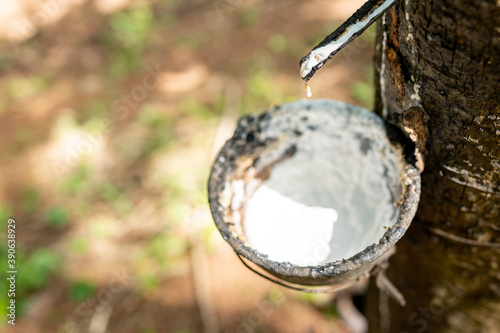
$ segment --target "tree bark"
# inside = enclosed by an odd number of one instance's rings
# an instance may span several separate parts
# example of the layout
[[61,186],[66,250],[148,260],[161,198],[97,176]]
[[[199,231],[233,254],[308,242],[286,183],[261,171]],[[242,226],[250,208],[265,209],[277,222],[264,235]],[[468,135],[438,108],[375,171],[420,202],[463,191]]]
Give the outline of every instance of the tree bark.
[[397,246],[397,252],[391,259],[388,277],[406,298],[407,305],[403,307],[386,298],[372,282],[367,300],[367,312],[371,332],[500,332],[500,71],[500,3],[496,0],[431,0],[427,1],[403,0],[392,8],[378,23],[376,70],[377,97],[376,112],[395,125],[414,143],[416,165],[425,168],[422,174],[422,194],[417,214],[409,230]]

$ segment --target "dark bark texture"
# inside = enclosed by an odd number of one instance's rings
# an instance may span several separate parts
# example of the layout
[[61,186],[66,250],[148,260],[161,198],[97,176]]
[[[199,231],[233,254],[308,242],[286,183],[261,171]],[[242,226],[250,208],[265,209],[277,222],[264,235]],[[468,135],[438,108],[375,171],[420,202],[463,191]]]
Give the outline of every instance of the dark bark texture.
[[432,0],[426,1],[402,0],[380,19],[376,53],[377,91],[376,111],[388,121],[397,126],[415,145],[415,163],[422,169],[422,194],[416,217],[407,233],[397,245],[397,252],[391,259],[388,277],[405,296],[407,304],[404,308],[389,299],[388,310],[383,306],[386,299],[372,283],[370,289],[367,308],[371,332],[500,332],[500,68],[500,3],[496,0]]

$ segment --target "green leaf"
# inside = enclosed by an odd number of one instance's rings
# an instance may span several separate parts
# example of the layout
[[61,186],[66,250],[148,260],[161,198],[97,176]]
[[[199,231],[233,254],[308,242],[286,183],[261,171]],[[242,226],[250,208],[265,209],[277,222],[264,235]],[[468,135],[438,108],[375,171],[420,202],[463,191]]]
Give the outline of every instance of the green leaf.
[[83,281],[76,281],[78,282],[74,282],[71,286],[70,292],[70,296],[71,300],[77,303],[79,303],[92,296],[95,292],[97,288],[93,285],[90,283]]
[[68,224],[68,217],[66,211],[66,210],[61,207],[52,207],[47,210],[46,215],[46,222],[49,227],[53,228],[58,229],[62,228]]

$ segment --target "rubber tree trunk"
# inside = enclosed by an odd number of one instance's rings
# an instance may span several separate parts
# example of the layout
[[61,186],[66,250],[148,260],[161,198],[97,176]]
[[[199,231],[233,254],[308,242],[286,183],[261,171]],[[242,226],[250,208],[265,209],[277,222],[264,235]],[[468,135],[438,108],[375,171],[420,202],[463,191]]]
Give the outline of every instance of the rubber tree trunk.
[[398,243],[396,255],[391,258],[388,277],[405,296],[407,304],[404,308],[390,300],[371,283],[366,312],[372,332],[500,332],[500,70],[500,2],[496,0],[450,0],[406,1],[402,0],[379,20],[376,56],[377,112],[402,130],[405,135],[414,141],[417,154],[414,162],[425,168],[422,174],[422,195],[416,218],[404,238]]

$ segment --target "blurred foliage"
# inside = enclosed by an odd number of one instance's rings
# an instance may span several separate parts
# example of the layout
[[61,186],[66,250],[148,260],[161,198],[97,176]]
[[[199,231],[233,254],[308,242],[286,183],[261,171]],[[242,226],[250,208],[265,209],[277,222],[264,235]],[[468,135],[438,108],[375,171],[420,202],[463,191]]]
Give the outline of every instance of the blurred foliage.
[[250,78],[247,82],[247,93],[243,96],[241,106],[243,115],[251,112],[255,112],[255,110],[264,110],[271,106],[273,101],[276,96],[277,92],[277,88],[270,83],[270,79],[269,75],[265,72],[261,71],[254,74]]
[[277,54],[282,53],[285,49],[287,45],[287,43],[286,39],[283,35],[279,34],[274,34],[269,37],[267,44],[269,48],[272,52]]
[[326,316],[331,317],[339,317],[338,311],[336,306],[333,304],[331,304],[327,306],[323,309],[323,312]]
[[[210,4],[200,8],[181,0],[168,0],[159,2],[135,1],[127,8],[103,16],[103,28],[97,31],[85,26],[92,38],[71,36],[78,48],[72,51],[70,45],[50,45],[45,30],[22,45],[21,53],[8,52],[0,55],[0,71],[16,68],[12,76],[5,80],[4,93],[0,98],[0,116],[4,106],[10,106],[33,100],[50,103],[44,96],[57,80],[88,75],[88,68],[79,66],[87,55],[78,56],[79,51],[89,48],[102,59],[89,73],[101,84],[101,90],[88,95],[81,92],[75,83],[72,99],[55,100],[54,112],[47,115],[50,141],[44,141],[31,125],[18,125],[12,138],[16,145],[7,146],[15,157],[22,149],[34,146],[47,149],[76,133],[97,133],[103,142],[104,158],[94,151],[71,158],[63,156],[64,172],[51,188],[44,188],[34,182],[19,188],[19,203],[0,203],[0,225],[5,231],[5,223],[14,211],[25,219],[26,226],[39,216],[46,236],[52,243],[48,244],[46,238],[29,251],[18,247],[19,274],[17,284],[18,316],[22,316],[25,308],[53,280],[58,282],[66,260],[85,262],[104,244],[114,250],[126,243],[127,250],[121,263],[132,271],[133,284],[127,286],[146,298],[163,288],[171,275],[189,272],[191,239],[189,232],[197,231],[196,238],[211,256],[221,238],[207,213],[207,192],[208,162],[218,124],[227,110],[234,107],[240,115],[263,111],[276,104],[298,99],[295,83],[302,89],[300,78],[296,83],[283,74],[291,62],[298,72],[298,60],[339,22],[331,22],[304,34],[308,37],[268,31],[254,34],[261,41],[247,56],[237,60],[224,58],[220,65],[211,61],[204,63],[211,72],[202,89],[178,94],[159,89],[150,95],[111,131],[102,131],[103,121],[114,120],[111,105],[134,83],[143,78],[137,72],[153,59],[163,58],[175,47],[191,62],[204,62],[203,57],[212,51],[210,41],[215,45],[237,27],[245,34],[254,33],[268,13],[257,5],[228,6],[223,11],[221,20],[207,24],[204,20],[216,11]],[[73,307],[94,296],[101,286],[102,281],[72,279],[64,276],[68,299]],[[355,99],[367,107],[372,103],[372,77],[351,86],[351,93]],[[50,55],[43,62],[32,64],[31,70],[20,61],[24,54],[43,59],[45,51]],[[284,299],[283,291],[275,289],[267,297],[278,307]],[[183,20],[183,16],[192,6],[197,12],[195,27]],[[149,215],[140,211],[138,202],[149,197],[153,203]],[[232,101],[225,87],[234,84],[241,93]],[[300,293],[299,300],[314,304],[317,300],[314,295]],[[0,296],[0,317],[5,315],[7,298]],[[58,68],[57,63],[70,49],[72,58]],[[160,332],[144,323],[143,333]],[[47,74],[44,62],[51,63],[50,72],[58,75]],[[155,225],[147,225],[149,217],[158,219]],[[0,294],[6,295],[6,284],[1,283]],[[193,219],[198,210],[202,210],[207,214]],[[8,248],[0,241],[2,257]],[[335,308],[326,308],[325,314],[335,314]],[[191,333],[188,329],[173,333]],[[18,74],[19,68],[29,73]],[[102,271],[110,269],[103,264]],[[0,278],[6,279],[2,270]]]
[[80,163],[77,167],[71,170],[71,172],[68,176],[63,178],[58,187],[62,193],[71,194],[82,193],[84,189],[90,185],[87,181],[90,175],[91,170],[87,163]]
[[184,115],[195,118],[201,122],[205,122],[209,120],[219,118],[223,110],[224,104],[224,97],[222,94],[215,96],[209,104],[200,102],[195,99],[188,97],[181,99],[180,103],[180,107]]
[[259,8],[255,7],[249,7],[247,8],[243,8],[243,9],[239,11],[239,16],[241,23],[242,27],[247,28],[247,29],[252,27],[256,25],[259,21],[261,16]]
[[138,122],[153,129],[157,127],[161,127],[164,131],[169,132],[173,132],[173,118],[169,115],[164,113],[164,109],[161,105],[157,104],[146,104],[141,107],[137,118]]
[[275,305],[275,306],[279,306],[284,303],[284,302],[286,298],[282,290],[276,288],[276,289],[271,290],[268,296],[269,301]]
[[133,205],[128,199],[125,194],[112,184],[108,182],[103,182],[98,185],[96,190],[97,194],[101,196],[101,198],[108,202],[115,211],[118,216],[125,216],[131,213],[133,209]]
[[3,233],[7,228],[7,220],[12,217],[12,211],[9,204],[5,202],[0,202],[0,227]]
[[368,109],[373,109],[375,96],[375,93],[373,85],[366,82],[361,81],[354,84],[351,89],[352,95],[357,101],[361,103],[362,106]]
[[157,288],[160,283],[157,272],[149,272],[147,273],[140,273],[139,276],[139,287],[141,292],[146,295],[152,293]]
[[110,17],[110,23],[115,39],[126,48],[139,48],[144,45],[144,41],[147,39],[152,27],[152,12],[150,6],[145,2],[141,2],[134,8],[129,10],[117,12]]
[[112,75],[119,76],[124,76],[138,70],[142,65],[141,55],[148,42],[153,27],[152,20],[152,10],[150,6],[147,2],[140,1],[134,8],[121,11],[111,14],[109,21],[110,29],[105,31],[104,35],[102,36],[103,44],[107,46],[110,54],[110,71]]
[[28,214],[33,213],[35,212],[38,207],[39,203],[40,196],[36,188],[31,186],[25,188],[22,195],[22,200],[21,204],[22,210]]
[[361,105],[369,110],[373,110],[375,101],[375,92],[374,79],[373,68],[370,66],[365,72],[365,80],[356,82],[351,88],[351,94]]
[[7,82],[6,93],[8,96],[14,100],[17,100],[32,97],[37,95],[44,91],[49,85],[49,80],[43,77],[39,76],[32,76],[27,78],[19,77],[13,78]]
[[[31,297],[34,293],[45,288],[48,283],[51,276],[60,268],[61,262],[61,255],[47,248],[39,247],[29,254],[17,243],[15,256],[17,273],[16,276],[15,289],[16,311],[16,316],[22,316]],[[6,318],[6,309],[9,298],[5,297],[9,289],[9,284],[1,282],[0,287],[0,292],[2,296],[0,299],[0,314],[2,318]],[[7,259],[2,264],[2,270],[0,274],[1,281],[6,281],[7,275]],[[3,242],[0,245],[1,258],[7,258],[7,244]],[[5,235],[0,236],[5,237]]]
[[69,250],[77,254],[82,255],[86,253],[89,247],[88,240],[81,236],[77,235],[70,238],[69,243]]
[[155,258],[160,264],[165,263],[168,259],[172,257],[177,256],[184,254],[187,248],[187,244],[186,240],[175,235],[162,234],[154,237],[150,239],[147,246],[150,257]]
[[55,272],[61,263],[61,255],[50,249],[46,248],[37,248],[29,255],[25,255],[19,248],[17,253],[18,257],[19,272],[29,272],[29,274],[19,274],[17,277],[17,281],[21,295],[23,290],[37,290],[43,288],[47,283],[52,273]]
[[312,303],[314,303],[319,302],[317,301],[321,299],[321,296],[318,294],[303,292],[297,293],[297,298],[303,302]]
[[134,260],[135,267],[138,273],[139,287],[142,292],[147,294],[155,290],[159,283],[161,278],[171,273],[176,271],[181,267],[187,264],[188,260],[187,253],[188,240],[177,232],[165,232],[152,237],[147,243],[145,248],[141,248]]
[[63,207],[61,207],[55,206],[57,207],[52,207],[48,208],[45,214],[45,219],[48,226],[55,229],[59,229],[65,227],[68,223],[68,215],[66,211]]
[[203,43],[206,38],[204,32],[186,32],[178,37],[176,41],[176,46],[178,47],[185,48],[191,50],[196,50],[200,47],[201,47]]
[[273,84],[272,75],[269,71],[264,70],[260,70],[253,73],[248,80],[246,84],[246,90],[242,98],[241,105],[241,114],[256,113],[257,111],[265,110],[277,104],[291,101],[296,99],[295,95],[284,90],[279,85]]
[[98,288],[91,283],[86,281],[77,281],[72,283],[70,287],[70,298],[73,302],[78,303],[80,303],[94,295],[97,289]]
[[83,124],[83,128],[89,130],[94,129],[98,121],[102,121],[108,114],[111,103],[103,100],[93,100],[84,108],[83,112],[79,113],[78,115],[80,118],[79,124]]

